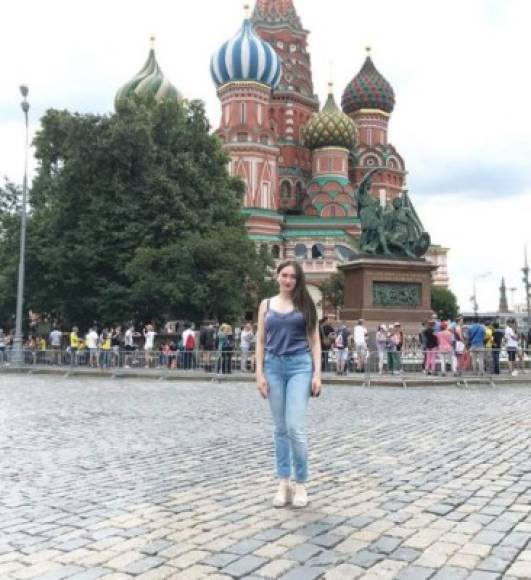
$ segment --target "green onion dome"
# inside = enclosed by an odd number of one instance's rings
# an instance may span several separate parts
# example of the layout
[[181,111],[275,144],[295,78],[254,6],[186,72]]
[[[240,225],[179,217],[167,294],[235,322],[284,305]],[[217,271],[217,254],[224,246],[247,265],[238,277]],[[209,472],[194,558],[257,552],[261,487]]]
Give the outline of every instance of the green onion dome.
[[340,110],[335,101],[332,91],[332,86],[330,83],[329,94],[327,100],[321,112],[313,114],[304,129],[303,136],[305,145],[311,150],[324,147],[340,147],[348,149],[352,149],[356,143],[357,137],[357,128],[354,122]]
[[[181,95],[163,74],[155,57],[155,51],[152,44],[147,61],[139,73],[122,87],[117,93],[115,99],[115,108],[120,100],[129,98],[136,96],[141,98],[152,97],[158,102],[165,100],[181,100]],[[150,41],[154,42],[153,36]]]
[[370,48],[367,48],[368,55],[360,71],[345,88],[342,98],[342,108],[344,113],[349,114],[357,111],[361,109],[377,109],[391,114],[395,104],[395,97],[393,89],[390,84],[381,74],[376,68],[370,56]]

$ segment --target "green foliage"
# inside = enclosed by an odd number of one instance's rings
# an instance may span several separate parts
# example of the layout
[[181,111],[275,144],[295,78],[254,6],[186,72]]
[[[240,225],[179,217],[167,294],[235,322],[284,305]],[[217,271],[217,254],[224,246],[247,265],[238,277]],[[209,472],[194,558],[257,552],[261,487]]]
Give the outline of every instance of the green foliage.
[[330,276],[323,284],[321,288],[323,295],[323,306],[327,303],[331,305],[336,311],[342,307],[344,303],[344,275],[342,271],[338,271]]
[[66,111],[49,110],[43,118],[35,142],[39,169],[31,193],[32,212],[28,231],[27,308],[61,317],[69,324],[87,325],[94,320],[111,323],[134,319],[145,322],[162,316],[195,319],[212,316],[230,318],[238,316],[249,301],[244,289],[248,283],[259,287],[264,278],[266,263],[248,239],[240,211],[243,188],[241,181],[230,177],[226,168],[228,160],[217,138],[211,134],[202,103],[195,101],[185,105],[172,102],[135,101],[123,100],[116,114],[108,116],[72,114]]
[[16,303],[16,289],[17,285],[20,233],[20,205],[21,193],[20,188],[5,179],[3,185],[0,185],[0,301],[0,327],[12,326]]
[[458,313],[457,299],[453,292],[446,288],[438,286],[432,286],[431,291],[431,309],[436,312],[439,318],[443,320],[454,320]]

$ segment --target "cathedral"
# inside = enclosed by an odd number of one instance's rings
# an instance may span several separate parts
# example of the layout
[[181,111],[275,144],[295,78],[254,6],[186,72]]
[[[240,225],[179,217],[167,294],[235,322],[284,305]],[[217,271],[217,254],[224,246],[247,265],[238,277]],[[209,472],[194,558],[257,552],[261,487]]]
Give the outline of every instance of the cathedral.
[[[220,121],[216,133],[230,159],[229,172],[243,180],[245,187],[243,210],[250,239],[268,250],[275,260],[294,259],[301,261],[312,294],[320,312],[323,306],[320,286],[336,269],[338,264],[351,260],[357,255],[360,232],[355,190],[367,171],[377,169],[370,192],[384,207],[398,196],[415,212],[406,189],[406,171],[403,158],[389,141],[388,128],[395,101],[394,89],[375,66],[369,48],[361,68],[344,89],[338,106],[331,83],[323,108],[314,90],[308,42],[309,31],[303,27],[292,0],[257,0],[252,14],[247,14],[236,35],[222,44],[212,55],[210,70],[221,106]],[[132,93],[143,94],[148,91],[157,99],[181,97],[161,72],[152,49],[145,67],[117,93],[117,99]],[[432,245],[425,257],[436,265],[433,284],[447,286],[446,248]]]

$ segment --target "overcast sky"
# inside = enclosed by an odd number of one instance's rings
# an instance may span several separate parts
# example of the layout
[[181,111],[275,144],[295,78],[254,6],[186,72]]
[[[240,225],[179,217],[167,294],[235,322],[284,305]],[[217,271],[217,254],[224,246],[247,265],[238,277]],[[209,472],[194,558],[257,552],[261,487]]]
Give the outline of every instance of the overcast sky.
[[[364,46],[371,45],[374,63],[395,89],[396,106],[391,118],[389,138],[405,159],[410,194],[433,242],[449,247],[450,282],[463,310],[469,310],[474,276],[490,271],[491,275],[476,282],[480,310],[497,309],[499,280],[504,276],[516,302],[525,301],[520,272],[525,242],[531,244],[531,77],[529,73],[531,4],[528,0],[401,0],[362,1],[358,0],[293,0],[304,26],[311,31],[309,41],[315,89],[323,102],[331,70],[338,102],[346,84],[359,71],[365,57]],[[166,76],[188,98],[204,99],[211,122],[216,128],[219,118],[219,103],[208,71],[211,53],[238,30],[243,17],[242,0],[208,0],[189,2],[178,0],[93,0],[89,3],[74,0],[28,0],[23,3],[11,2],[3,6],[3,24],[0,45],[4,60],[0,96],[0,173],[19,183],[22,179],[24,136],[18,85],[29,84],[32,130],[37,129],[39,117],[50,107],[74,111],[104,113],[112,111],[114,93],[142,67],[149,49],[149,35],[156,34],[157,58]]]

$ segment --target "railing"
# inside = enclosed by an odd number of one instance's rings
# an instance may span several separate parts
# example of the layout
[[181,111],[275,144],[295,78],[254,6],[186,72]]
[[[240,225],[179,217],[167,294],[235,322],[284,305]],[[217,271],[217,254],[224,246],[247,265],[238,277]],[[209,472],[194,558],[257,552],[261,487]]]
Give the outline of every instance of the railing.
[[[322,352],[321,370],[325,375],[358,376],[366,381],[381,376],[407,375],[448,376],[479,376],[503,374],[510,372],[525,374],[531,372],[531,350],[518,350],[510,355],[506,349],[465,349],[464,353],[440,352],[436,349],[424,351],[419,348],[397,351],[383,349],[377,351],[359,347],[340,349],[333,348]],[[181,350],[166,352],[135,349],[86,349],[78,350],[53,348],[44,350],[24,348],[24,365],[30,367],[52,367],[98,369],[154,369],[169,371],[196,371],[215,374],[250,373],[255,372],[255,354],[251,351],[234,350],[194,351]],[[0,351],[0,367],[12,365],[12,351],[8,348]]]

